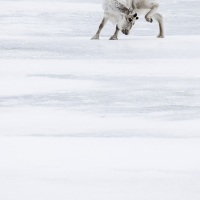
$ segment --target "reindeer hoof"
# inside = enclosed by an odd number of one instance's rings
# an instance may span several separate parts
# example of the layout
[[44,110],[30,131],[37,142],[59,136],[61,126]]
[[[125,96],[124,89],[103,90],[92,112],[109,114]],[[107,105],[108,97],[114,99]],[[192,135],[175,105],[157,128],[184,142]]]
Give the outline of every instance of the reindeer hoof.
[[117,40],[119,39],[115,36],[112,36],[112,38],[111,36],[109,40]]
[[99,37],[95,35],[95,36],[90,39],[92,40],[99,40]]
[[145,17],[146,21],[152,23],[153,23],[153,19],[150,17]]
[[159,34],[157,37],[158,38],[164,38],[164,35]]

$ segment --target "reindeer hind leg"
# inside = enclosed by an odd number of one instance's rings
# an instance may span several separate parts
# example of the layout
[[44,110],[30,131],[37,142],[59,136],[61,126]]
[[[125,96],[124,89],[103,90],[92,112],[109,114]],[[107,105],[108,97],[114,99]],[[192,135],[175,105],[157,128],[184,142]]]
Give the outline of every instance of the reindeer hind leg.
[[164,38],[164,29],[163,18],[161,14],[157,13],[156,12],[153,16],[153,17],[157,22],[158,20],[159,28],[159,33],[157,37],[160,38]]

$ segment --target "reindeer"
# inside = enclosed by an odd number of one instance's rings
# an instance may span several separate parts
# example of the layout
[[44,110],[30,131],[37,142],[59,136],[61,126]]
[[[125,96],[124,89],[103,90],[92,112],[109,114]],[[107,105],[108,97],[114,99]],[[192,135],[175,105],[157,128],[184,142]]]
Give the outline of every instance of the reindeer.
[[109,19],[113,24],[116,24],[116,30],[113,36],[110,37],[110,40],[118,40],[118,34],[120,30],[121,30],[123,34],[128,35],[132,27],[135,23],[135,21],[139,19],[138,16],[143,15],[145,16],[146,21],[152,23],[154,18],[158,23],[159,25],[159,33],[157,37],[160,38],[164,38],[164,32],[163,19],[162,15],[156,12],[159,6],[159,4],[155,1],[157,0],[122,0],[110,0],[104,0],[103,6],[104,12],[104,16],[102,21],[97,32],[93,38],[91,39],[95,40],[99,39],[100,33],[103,28]]

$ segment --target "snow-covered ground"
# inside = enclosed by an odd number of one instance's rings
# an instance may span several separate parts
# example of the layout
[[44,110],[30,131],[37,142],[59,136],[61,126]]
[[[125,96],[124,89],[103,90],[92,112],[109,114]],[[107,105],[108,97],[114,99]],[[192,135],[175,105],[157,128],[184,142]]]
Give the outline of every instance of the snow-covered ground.
[[0,1],[0,199],[5,200],[63,200],[78,200],[82,199],[91,200],[129,199],[146,200],[200,200],[200,161],[199,157],[200,147],[200,19],[198,13],[200,2],[195,0],[189,2],[182,0],[160,1],[160,10],[165,18],[166,39],[157,39],[158,27],[156,23],[150,25],[143,19],[139,20],[128,37],[120,34],[118,41],[108,41],[115,29],[111,22],[107,24],[100,41],[90,41],[96,31],[102,17],[101,0],[52,1],[48,0]]
[[17,199],[24,200],[58,200],[64,200],[68,199],[73,200],[85,199],[90,200],[114,199],[118,200],[125,199],[130,200],[134,199],[145,200],[175,200],[179,199],[190,200],[199,200],[200,196],[199,188],[200,170],[200,160],[198,155],[200,150],[199,139],[149,139],[145,138],[141,139],[127,138],[116,139],[90,138],[57,138],[53,137],[43,138],[17,138],[1,138],[0,143],[0,155],[1,159],[0,172],[0,198],[6,200],[13,200]]

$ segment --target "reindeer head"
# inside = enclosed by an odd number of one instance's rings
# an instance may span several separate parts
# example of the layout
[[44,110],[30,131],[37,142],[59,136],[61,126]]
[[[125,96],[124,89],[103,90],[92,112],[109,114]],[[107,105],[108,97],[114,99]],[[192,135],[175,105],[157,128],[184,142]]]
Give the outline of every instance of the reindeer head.
[[129,9],[125,6],[122,4],[121,3],[119,8],[118,6],[118,8],[121,13],[121,18],[118,20],[117,25],[120,30],[121,30],[123,34],[128,35],[132,27],[135,23],[135,21],[139,19],[136,12],[135,14],[133,10],[134,9]]

